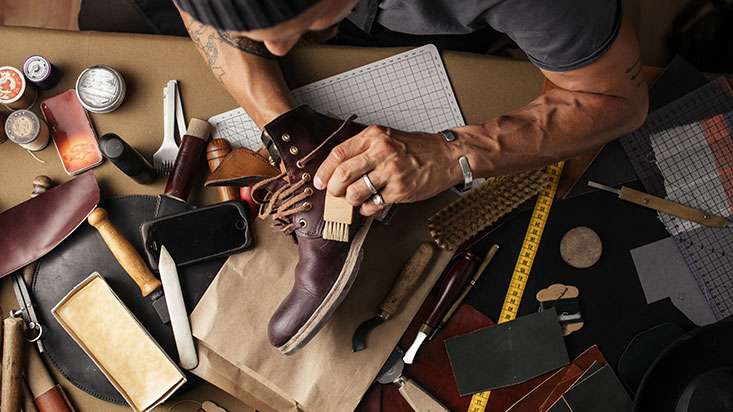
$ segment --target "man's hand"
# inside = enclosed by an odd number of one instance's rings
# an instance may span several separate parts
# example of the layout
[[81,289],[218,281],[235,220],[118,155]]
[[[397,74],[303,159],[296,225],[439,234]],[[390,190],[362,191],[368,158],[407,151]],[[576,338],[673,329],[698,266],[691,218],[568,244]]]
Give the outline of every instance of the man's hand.
[[370,126],[360,133],[334,148],[318,170],[313,183],[318,190],[326,189],[335,196],[345,196],[348,202],[355,206],[361,206],[361,214],[368,216],[378,213],[384,206],[375,205],[370,199],[373,195],[362,178],[366,173],[387,204],[415,202],[432,197],[459,183],[462,175],[457,160],[460,155],[456,151],[456,146],[449,145],[440,134],[405,132],[380,126]]

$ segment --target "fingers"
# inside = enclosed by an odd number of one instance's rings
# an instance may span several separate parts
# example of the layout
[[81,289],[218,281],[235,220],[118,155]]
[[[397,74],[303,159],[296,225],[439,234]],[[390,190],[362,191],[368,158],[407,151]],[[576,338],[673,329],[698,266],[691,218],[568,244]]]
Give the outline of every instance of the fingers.
[[335,147],[320,166],[314,178],[314,185],[318,190],[322,190],[326,188],[326,184],[330,182],[331,177],[339,166],[346,161],[364,152],[367,147],[364,140],[360,138],[360,133]]
[[363,176],[373,170],[376,164],[367,153],[363,153],[341,163],[332,174],[327,184],[327,189],[329,193],[335,196],[344,196],[347,192],[347,188],[354,184],[361,183],[363,186],[365,182],[361,181]]
[[364,216],[373,216],[381,212],[386,206],[386,204],[382,205],[376,205],[371,199],[361,205],[360,209],[360,213]]
[[[362,177],[348,186],[345,197],[350,204],[354,206],[359,206],[369,200],[373,195],[372,191],[367,185],[362,175]],[[372,172],[365,175],[367,175],[377,191],[379,191],[386,186],[387,180],[383,174]]]

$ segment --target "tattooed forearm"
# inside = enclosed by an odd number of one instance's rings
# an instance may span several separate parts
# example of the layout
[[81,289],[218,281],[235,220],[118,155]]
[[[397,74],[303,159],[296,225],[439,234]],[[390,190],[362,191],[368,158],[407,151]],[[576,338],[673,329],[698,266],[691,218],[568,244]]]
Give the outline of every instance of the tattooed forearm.
[[637,58],[635,62],[629,67],[624,71],[629,77],[631,81],[636,81],[638,87],[643,83],[641,78],[639,77],[642,71],[642,67],[640,58]]
[[225,74],[224,68],[219,64],[219,50],[218,43],[220,42],[218,34],[216,31],[205,25],[194,21],[187,27],[190,36],[196,46],[205,58],[209,66],[217,81],[223,84],[223,77]]
[[230,46],[242,51],[262,57],[269,59],[275,59],[276,57],[268,51],[263,43],[255,41],[243,36],[234,36],[224,31],[218,30],[217,33],[221,39],[223,41]]

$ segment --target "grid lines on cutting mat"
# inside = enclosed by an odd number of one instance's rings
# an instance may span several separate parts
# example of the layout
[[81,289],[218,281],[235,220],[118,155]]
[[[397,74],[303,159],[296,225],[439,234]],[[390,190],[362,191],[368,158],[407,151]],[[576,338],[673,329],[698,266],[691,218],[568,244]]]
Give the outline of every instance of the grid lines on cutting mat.
[[[297,102],[309,105],[319,112],[346,119],[352,113],[359,115],[357,121],[366,124],[378,124],[402,130],[435,132],[465,124],[437,49],[431,45],[426,45],[293,90],[293,94]],[[208,121],[215,127],[214,136],[227,139],[235,146],[243,146],[255,150],[261,146],[259,135],[260,131],[243,110],[239,108],[213,117]]]
[[[710,213],[730,218],[733,212],[733,91],[725,79],[720,78],[652,113],[640,129],[622,139],[622,144],[645,188],[649,192]],[[715,315],[718,320],[733,314],[733,229],[707,228],[676,217],[660,213],[658,217],[672,236]]]

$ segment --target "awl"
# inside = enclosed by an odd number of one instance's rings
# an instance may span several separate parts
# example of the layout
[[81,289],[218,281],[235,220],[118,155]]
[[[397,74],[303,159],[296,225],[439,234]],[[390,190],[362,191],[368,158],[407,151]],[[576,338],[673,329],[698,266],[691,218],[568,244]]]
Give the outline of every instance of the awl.
[[392,288],[380,306],[376,316],[365,321],[356,328],[352,340],[352,349],[355,353],[366,348],[367,339],[368,335],[372,330],[386,321],[399,311],[403,301],[408,297],[418,282],[421,278],[434,253],[434,248],[431,243],[426,242],[419,245],[400,273],[397,277]]
[[414,360],[416,354],[422,344],[435,328],[439,326],[440,322],[450,308],[453,303],[458,297],[470,278],[476,270],[481,260],[474,254],[468,251],[462,253],[453,259],[445,270],[438,286],[438,297],[433,309],[425,321],[421,326],[415,339],[405,355],[403,360],[407,364],[411,364]]
[[107,212],[101,208],[97,208],[88,217],[89,224],[97,229],[107,246],[119,263],[140,289],[143,296],[149,298],[161,321],[165,324],[170,322],[167,306],[161,283],[151,272],[140,255],[134,247],[111,222]]
[[722,216],[711,214],[704,211],[669,200],[623,186],[619,190],[593,181],[588,181],[588,186],[616,194],[623,200],[658,211],[670,215],[686,220],[694,222],[706,227],[717,228],[728,228],[733,227],[733,223]]
[[164,291],[167,296],[167,304],[176,345],[179,356],[179,365],[186,370],[190,370],[194,368],[198,365],[197,355],[193,339],[188,316],[183,296],[176,264],[164,245],[161,245],[160,257],[158,266]]

